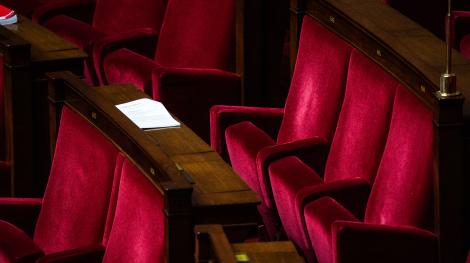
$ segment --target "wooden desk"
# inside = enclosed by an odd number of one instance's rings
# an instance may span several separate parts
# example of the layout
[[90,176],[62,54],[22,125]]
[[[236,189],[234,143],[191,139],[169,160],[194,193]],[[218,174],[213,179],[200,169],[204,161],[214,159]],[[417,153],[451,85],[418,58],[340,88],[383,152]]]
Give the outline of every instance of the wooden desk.
[[[181,128],[173,128],[147,131],[148,136],[155,142],[155,146],[170,157],[180,171],[193,186],[192,204],[193,204],[194,224],[211,224],[215,223],[238,228],[254,228],[259,221],[257,209],[260,199],[222,159],[219,155],[212,150],[205,142],[191,131],[186,125],[182,124]],[[96,88],[96,92],[106,97],[114,105],[149,96],[144,93],[136,90],[132,85],[114,85]],[[76,85],[80,86],[87,85],[71,74],[50,74],[52,79],[50,87],[50,101],[61,101],[61,97],[54,97],[63,94],[68,85]],[[55,114],[60,115],[61,105],[57,105]],[[239,233],[243,235],[244,230]]]
[[[196,224],[206,224],[215,223],[227,225],[233,224],[250,223],[255,224],[258,220],[256,207],[260,201],[256,194],[252,191],[220,156],[216,153],[200,138],[184,124],[179,128],[173,128],[147,131],[148,135],[154,140],[156,145],[171,158],[186,175],[188,179],[193,185],[193,204]],[[99,88],[99,92],[109,98],[112,103],[118,104],[148,96],[141,92],[134,92],[135,88],[128,86],[110,86]]]
[[49,140],[47,108],[47,83],[44,73],[49,71],[68,70],[81,76],[83,68],[83,59],[87,56],[82,51],[39,25],[20,15],[19,22],[15,24],[0,27],[0,53],[3,57],[6,128],[7,159],[12,165],[10,178],[2,178],[0,181],[6,182],[10,185],[9,189],[0,189],[2,195],[8,194],[18,196],[38,196],[42,195],[50,168],[51,158],[49,154],[50,145]]

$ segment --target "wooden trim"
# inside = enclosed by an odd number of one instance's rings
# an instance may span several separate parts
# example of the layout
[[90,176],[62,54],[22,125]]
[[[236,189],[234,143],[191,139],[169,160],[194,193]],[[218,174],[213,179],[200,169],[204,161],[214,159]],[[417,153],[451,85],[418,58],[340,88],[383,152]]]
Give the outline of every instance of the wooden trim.
[[20,195],[19,196],[29,195],[33,190],[31,182],[34,181],[33,156],[33,148],[32,131],[33,127],[32,100],[31,65],[31,46],[23,40],[4,28],[0,26],[0,51],[3,55],[4,63],[3,67],[4,73],[4,91],[5,113],[5,123],[7,159],[11,166],[10,183],[10,196]]

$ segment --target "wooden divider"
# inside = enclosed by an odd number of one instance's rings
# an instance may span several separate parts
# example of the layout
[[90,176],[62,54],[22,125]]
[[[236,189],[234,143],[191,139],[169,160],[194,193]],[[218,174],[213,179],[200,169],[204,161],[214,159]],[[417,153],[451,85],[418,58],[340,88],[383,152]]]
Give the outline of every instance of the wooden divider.
[[[111,98],[95,89],[89,87],[83,84],[74,76],[67,74],[57,74],[53,76],[64,80],[54,82],[63,88],[63,103],[80,114],[114,143],[119,150],[129,158],[154,185],[163,193],[164,199],[165,229],[166,262],[194,262],[193,254],[194,248],[193,219],[192,186],[170,158],[160,149],[154,145],[152,139],[142,130],[137,127],[115,107]],[[128,86],[128,94],[138,93],[135,88]],[[154,233],[159,236],[164,233]],[[67,79],[73,79],[69,83]]]
[[7,162],[11,164],[11,176],[0,181],[8,181],[11,186],[0,195],[29,196],[42,196],[49,172],[51,159],[49,155],[48,120],[47,111],[47,83],[44,73],[50,71],[69,70],[81,75],[83,66],[82,60],[87,56],[77,48],[61,39],[54,34],[24,17],[18,16],[19,22],[15,24],[0,26],[0,52],[3,56],[4,79],[3,84],[5,92],[5,116],[7,155]]

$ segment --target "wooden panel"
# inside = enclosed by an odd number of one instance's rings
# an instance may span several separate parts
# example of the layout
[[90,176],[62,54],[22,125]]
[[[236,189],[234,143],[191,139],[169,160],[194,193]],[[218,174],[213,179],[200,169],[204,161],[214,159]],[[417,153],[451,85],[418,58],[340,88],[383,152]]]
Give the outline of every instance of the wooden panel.
[[[50,149],[49,126],[47,94],[47,83],[44,73],[49,71],[68,70],[81,75],[83,70],[83,59],[87,56],[82,51],[39,25],[32,22],[25,17],[19,16],[19,23],[0,27],[0,48],[5,58],[5,87],[6,91],[5,104],[11,109],[6,112],[6,125],[8,133],[7,142],[10,154],[8,160],[12,165],[12,185],[11,194],[19,196],[42,196],[49,172],[51,162]],[[29,46],[22,51],[18,50],[22,43]]]

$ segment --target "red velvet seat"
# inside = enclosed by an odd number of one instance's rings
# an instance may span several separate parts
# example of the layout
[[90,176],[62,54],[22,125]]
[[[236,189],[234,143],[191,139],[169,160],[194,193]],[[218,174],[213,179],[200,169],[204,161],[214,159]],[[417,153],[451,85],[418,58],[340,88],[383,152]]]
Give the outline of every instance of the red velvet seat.
[[[96,73],[94,71],[92,52],[93,47],[97,45],[122,45],[125,43],[133,47],[140,52],[152,52],[154,40],[158,35],[166,8],[167,0],[131,0],[116,2],[112,0],[96,0],[96,5],[94,0],[81,1],[75,0],[67,0],[56,2],[48,3],[36,9],[33,15],[33,19],[77,46],[89,54],[90,58],[87,61],[85,67],[85,77],[90,84],[98,84]],[[71,10],[75,9],[79,10],[84,6],[90,6],[94,7],[93,19],[91,24],[67,15]]]
[[34,229],[33,241],[46,254],[77,248],[93,244],[102,244],[110,199],[112,190],[115,170],[122,158],[118,158],[118,149],[103,135],[80,115],[65,107],[62,116],[60,129],[50,176],[43,199],[23,198],[0,198],[0,219],[9,221],[29,233]]
[[311,197],[334,196],[338,198],[357,215],[363,214],[362,209],[365,205],[370,187],[376,174],[387,136],[395,93],[398,82],[386,72],[376,64],[356,50],[353,50],[350,60],[345,95],[338,122],[325,167],[310,167],[295,157],[289,157],[273,162],[269,169],[271,185],[278,212],[288,237],[292,240],[308,255],[309,246],[301,226],[302,204],[305,192]]
[[111,223],[109,237],[103,260],[103,262],[135,262],[138,258],[138,262],[165,262],[165,229],[164,200],[163,195],[142,173],[138,168],[129,161],[125,159],[122,169],[121,179],[118,192],[114,218],[107,224]]
[[95,68],[101,68],[101,84],[126,83],[132,83],[155,99],[164,103],[166,107],[202,137],[208,140],[209,114],[209,108],[215,104],[240,104],[240,81],[238,75],[230,72],[234,70],[235,22],[235,0],[206,0],[202,2],[193,0],[170,0],[155,50],[155,57],[140,55],[127,49],[116,49],[105,45],[95,49],[95,58],[101,56],[101,60],[95,59]]
[[286,104],[284,109],[243,107],[217,106],[211,109],[211,146],[222,155],[226,155],[225,144],[226,144],[233,169],[247,182],[250,187],[261,195],[263,202],[259,209],[263,217],[269,233],[273,234],[275,226],[269,224],[275,216],[272,210],[273,206],[267,178],[267,168],[270,162],[287,155],[298,154],[312,163],[321,163],[325,154],[319,154],[311,151],[319,145],[323,145],[330,141],[334,132],[343,96],[348,62],[352,48],[342,40],[321,26],[311,18],[304,18],[297,61],[294,74]]
[[304,209],[305,222],[311,242],[319,263],[334,262],[437,262],[437,238],[431,231],[433,227],[433,125],[433,117],[432,112],[408,91],[400,87],[395,98],[390,130],[385,148],[378,172],[367,203],[364,219],[356,217],[336,200],[330,197],[323,197],[307,204]]

